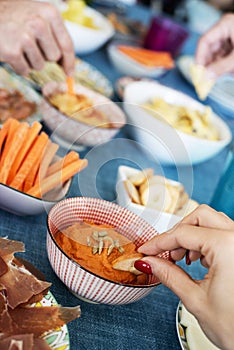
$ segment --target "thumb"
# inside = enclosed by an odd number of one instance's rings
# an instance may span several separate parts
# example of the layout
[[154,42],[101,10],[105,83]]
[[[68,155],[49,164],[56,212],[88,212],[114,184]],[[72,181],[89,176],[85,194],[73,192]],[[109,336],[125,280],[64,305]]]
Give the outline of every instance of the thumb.
[[147,258],[143,258],[142,260],[150,265],[153,275],[157,276],[160,281],[163,284],[173,291],[181,300],[185,306],[190,304],[194,302],[194,298],[198,298],[198,292],[200,295],[201,291],[198,283],[191,278],[183,269],[172,262],[162,258],[147,256]]
[[227,73],[233,73],[234,71],[234,56],[233,51],[232,53],[214,62],[206,67],[210,72],[214,73],[217,77]]

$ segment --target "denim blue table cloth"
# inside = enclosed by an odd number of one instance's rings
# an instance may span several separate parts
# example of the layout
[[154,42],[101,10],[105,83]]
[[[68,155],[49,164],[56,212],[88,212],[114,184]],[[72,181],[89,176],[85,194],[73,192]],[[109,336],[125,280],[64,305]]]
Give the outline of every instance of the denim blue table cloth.
[[[176,328],[176,311],[179,300],[172,292],[162,285],[158,286],[151,294],[139,301],[131,304],[120,306],[97,305],[84,302],[72,295],[54,273],[47,258],[46,247],[47,213],[35,216],[20,217],[1,210],[0,215],[0,237],[24,241],[26,250],[23,257],[32,263],[43,272],[47,280],[52,283],[51,291],[60,305],[67,306],[81,305],[82,316],[68,325],[71,350],[104,350],[108,349],[117,350],[177,350],[181,348],[178,340]],[[143,168],[151,167],[157,170],[158,166],[153,159],[147,156],[137,144],[128,137],[127,129],[124,128],[113,140],[104,145],[80,151],[81,158],[85,156],[89,159],[89,166],[73,180],[68,197],[82,195],[102,198],[109,201],[116,201],[116,178],[119,165],[125,165],[138,166]],[[179,179],[194,199],[201,203],[209,203],[211,199],[220,176],[226,157],[227,149],[213,159],[192,167],[182,167],[178,169],[174,166],[163,167],[164,176],[174,179]],[[114,70],[109,61],[105,47],[92,54],[88,55],[82,58],[92,64],[105,74],[114,83],[121,75]],[[162,83],[185,92],[196,99],[195,91],[182,77],[176,68],[158,79]],[[187,267],[182,260],[181,265],[195,278],[199,279],[204,275],[205,271],[197,262]],[[150,13],[144,7],[136,6],[129,11],[129,15],[147,21]],[[234,119],[219,106],[208,100],[212,106],[227,122],[234,132]],[[198,39],[196,34],[191,34],[183,49],[183,53],[193,53]],[[114,99],[118,101],[116,95]]]

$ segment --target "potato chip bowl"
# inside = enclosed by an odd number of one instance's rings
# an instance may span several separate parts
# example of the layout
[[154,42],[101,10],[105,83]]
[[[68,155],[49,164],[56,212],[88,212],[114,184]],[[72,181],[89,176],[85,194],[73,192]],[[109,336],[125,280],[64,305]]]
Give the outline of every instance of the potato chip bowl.
[[[108,98],[90,89],[79,84],[75,84],[74,90],[76,94],[81,94],[87,96],[93,103],[93,109],[108,114],[109,121],[114,127],[93,126],[66,115],[53,106],[48,100],[49,96],[59,91],[66,91],[66,85],[63,83],[50,82],[45,84],[42,90],[44,98],[42,99],[41,108],[44,122],[53,134],[55,136],[72,145],[77,144],[89,147],[95,146],[95,145],[106,142],[115,136],[126,123],[126,117],[122,110],[112,101]],[[83,113],[81,111],[77,113]]]
[[[85,197],[72,197],[59,202],[49,211],[47,222],[47,252],[50,263],[54,271],[60,279],[74,295],[83,300],[95,303],[110,304],[128,304],[139,300],[147,295],[155,289],[160,283],[156,276],[150,275],[147,284],[143,285],[135,285],[123,284],[106,279],[82,267],[65,253],[59,246],[56,241],[54,236],[57,232],[78,221],[86,221],[93,222],[97,224],[106,224],[118,228],[118,232],[125,236],[136,244],[137,247],[158,234],[156,230],[143,219],[126,209],[116,204],[101,199]],[[162,258],[169,259],[169,252],[165,252],[160,255]]]

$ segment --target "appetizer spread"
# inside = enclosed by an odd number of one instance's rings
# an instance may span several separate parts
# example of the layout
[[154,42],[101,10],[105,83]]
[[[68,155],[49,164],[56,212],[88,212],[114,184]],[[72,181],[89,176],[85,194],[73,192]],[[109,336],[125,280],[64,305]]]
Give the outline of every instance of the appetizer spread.
[[144,104],[144,107],[155,117],[166,122],[173,127],[180,131],[187,133],[191,135],[202,139],[215,140],[219,140],[219,134],[218,130],[214,127],[210,121],[212,111],[210,107],[205,107],[203,112],[193,109],[189,107],[177,105],[169,103],[162,98],[155,97],[151,99]]
[[25,119],[30,116],[36,112],[36,103],[26,100],[22,93],[21,92],[17,90],[10,91],[4,88],[0,88],[0,121],[3,122],[10,118],[14,118],[18,120],[22,120]]
[[195,201],[190,199],[182,184],[168,179],[162,176],[158,175],[154,175],[154,170],[149,168],[138,172],[134,175],[129,176],[124,182],[125,188],[132,202],[150,208],[161,211],[178,215],[178,216],[182,216],[186,215],[197,207],[198,203]]
[[135,244],[119,233],[116,228],[106,225],[101,225],[89,222],[82,222],[84,221],[73,224],[55,235],[55,239],[64,252],[81,266],[95,274],[102,277],[115,282],[127,284],[146,284],[146,276],[138,271],[134,267],[134,262],[138,259],[142,258],[143,254],[137,253]]
[[102,106],[95,106],[92,100],[87,96],[83,94],[72,94],[68,92],[58,92],[48,97],[49,102],[60,111],[66,115],[80,122],[93,126],[104,128],[112,128],[116,126],[112,123],[111,123],[109,119],[106,111],[102,111]]
[[[1,267],[0,280],[1,289],[0,294],[0,349],[13,349],[32,350],[38,348],[51,349],[42,336],[47,332],[57,328],[75,319],[80,316],[80,306],[66,308],[61,306],[43,307],[37,307],[34,303],[42,300],[43,296],[47,294],[51,284],[45,281],[39,279],[19,261],[15,258],[14,254],[25,251],[23,242],[9,240],[4,238],[0,238],[0,265]],[[17,347],[13,344],[17,343]]]

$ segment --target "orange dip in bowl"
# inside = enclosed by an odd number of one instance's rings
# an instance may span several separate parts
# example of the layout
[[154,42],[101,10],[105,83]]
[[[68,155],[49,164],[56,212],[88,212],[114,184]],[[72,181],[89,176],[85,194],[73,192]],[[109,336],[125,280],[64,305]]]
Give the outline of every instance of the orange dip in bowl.
[[113,268],[113,264],[117,258],[125,259],[132,255],[138,255],[138,259],[144,256],[136,252],[136,247],[134,243],[121,234],[113,227],[106,225],[102,225],[86,222],[78,222],[57,233],[54,238],[58,244],[65,253],[82,267],[91,272],[99,276],[112,281],[125,284],[141,285],[147,283],[147,276],[143,274],[137,275],[128,271],[121,271]]

